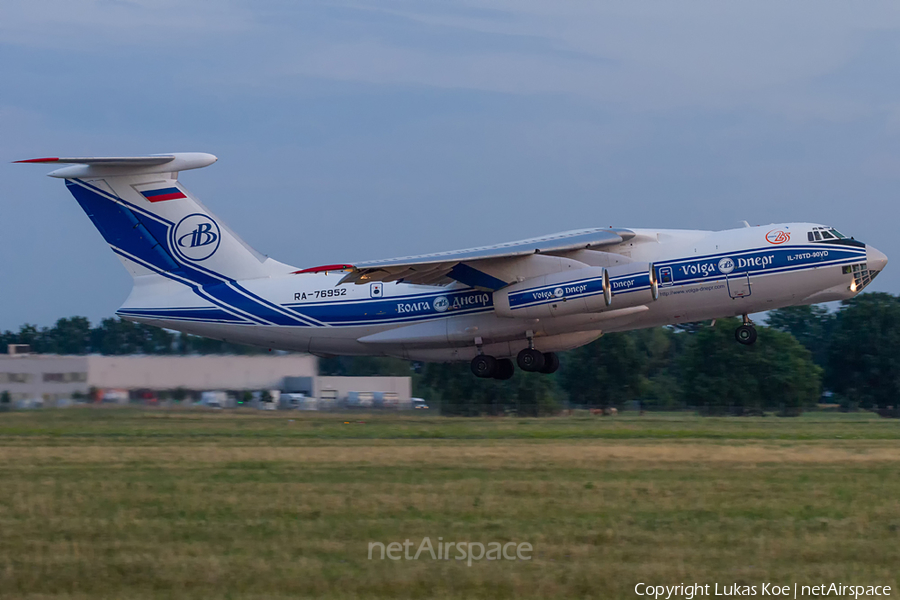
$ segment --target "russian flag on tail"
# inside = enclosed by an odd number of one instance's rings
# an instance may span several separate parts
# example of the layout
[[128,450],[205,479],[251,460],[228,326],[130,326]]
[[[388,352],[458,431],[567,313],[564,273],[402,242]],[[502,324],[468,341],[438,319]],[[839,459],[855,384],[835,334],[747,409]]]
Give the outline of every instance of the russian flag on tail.
[[177,199],[186,198],[185,194],[175,187],[171,187],[167,188],[163,188],[150,190],[145,190],[140,192],[149,202],[157,202]]

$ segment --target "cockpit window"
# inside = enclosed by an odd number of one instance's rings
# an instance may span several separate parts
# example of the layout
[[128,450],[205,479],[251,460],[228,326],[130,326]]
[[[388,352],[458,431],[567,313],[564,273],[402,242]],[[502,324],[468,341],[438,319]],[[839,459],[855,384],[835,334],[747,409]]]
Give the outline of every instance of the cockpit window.
[[814,226],[807,233],[808,242],[820,242],[826,244],[831,244],[864,248],[866,244],[847,237],[832,227],[820,226]]

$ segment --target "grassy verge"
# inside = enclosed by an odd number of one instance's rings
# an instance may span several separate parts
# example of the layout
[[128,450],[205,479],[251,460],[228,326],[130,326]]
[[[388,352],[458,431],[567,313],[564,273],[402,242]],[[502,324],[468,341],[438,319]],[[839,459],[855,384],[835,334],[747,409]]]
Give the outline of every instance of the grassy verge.
[[[604,419],[445,419],[425,417],[200,413],[106,409],[0,414],[0,593],[3,597],[234,598],[318,596],[338,598],[444,597],[449,598],[556,597],[635,598],[635,583],[779,584],[860,583],[899,586],[900,553],[900,423],[851,415],[812,415],[796,419],[702,419],[686,416]],[[464,562],[430,560],[367,560],[368,542],[419,542],[426,536],[435,541],[528,542],[534,547],[533,560]]]
[[754,417],[735,418],[729,417],[699,418],[689,413],[649,413],[642,417],[629,412],[616,417],[583,416],[536,419],[528,418],[450,418],[427,415],[352,413],[345,414],[317,413],[164,409],[150,410],[104,407],[80,407],[62,410],[31,411],[0,414],[0,434],[4,443],[61,440],[64,444],[66,439],[121,442],[116,438],[127,438],[129,443],[201,443],[234,440],[238,443],[293,444],[333,440],[510,440],[514,439],[551,440],[609,439],[686,440],[900,440],[900,429],[896,420],[883,419],[872,413],[807,413],[798,418]]

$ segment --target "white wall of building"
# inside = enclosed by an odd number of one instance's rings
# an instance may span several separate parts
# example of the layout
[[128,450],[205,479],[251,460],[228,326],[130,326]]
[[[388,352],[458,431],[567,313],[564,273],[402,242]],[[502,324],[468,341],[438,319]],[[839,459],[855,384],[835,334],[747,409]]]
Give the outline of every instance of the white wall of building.
[[0,393],[8,390],[13,400],[40,399],[52,406],[57,399],[71,398],[74,393],[86,394],[91,388],[106,389],[125,389],[172,390],[179,388],[194,390],[220,389],[241,390],[280,389],[284,378],[290,376],[315,376],[317,372],[317,357],[297,354],[273,356],[103,356],[70,356],[31,354],[27,355],[0,355]]
[[195,390],[207,390],[214,389],[239,390],[280,389],[284,378],[290,376],[315,376],[317,372],[317,358],[310,355],[291,354],[276,356],[245,356],[223,355],[189,356],[87,356],[89,385],[99,388],[119,388],[165,390],[180,388]]
[[180,388],[196,392],[210,390],[251,390],[282,389],[286,378],[307,378],[308,392],[318,399],[335,398],[335,403],[325,402],[324,408],[344,406],[352,392],[391,394],[398,402],[395,406],[401,408],[410,407],[411,377],[355,377],[317,376],[318,361],[314,356],[297,354],[270,356],[244,356],[222,355],[194,356],[70,356],[30,354],[26,355],[0,355],[0,392],[9,391],[13,401],[40,400],[47,406],[54,406],[58,400],[73,398],[74,394],[87,395],[92,388],[100,390],[174,390]]
[[346,400],[350,392],[391,392],[396,393],[403,407],[408,407],[411,403],[411,377],[352,377],[330,376],[320,376],[313,379],[314,391],[314,396],[320,399],[329,396],[327,390],[333,390],[338,401]]
[[0,355],[0,393],[5,391],[9,392],[13,401],[37,399],[41,399],[52,404],[56,399],[71,398],[74,393],[86,394],[90,386],[88,382],[88,356],[31,355]]

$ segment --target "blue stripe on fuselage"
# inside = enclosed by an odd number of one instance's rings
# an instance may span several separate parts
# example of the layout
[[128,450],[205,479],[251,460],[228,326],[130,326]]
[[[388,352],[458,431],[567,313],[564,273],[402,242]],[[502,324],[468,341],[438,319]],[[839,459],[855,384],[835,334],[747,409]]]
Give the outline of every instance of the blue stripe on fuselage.
[[849,248],[832,248],[824,249],[820,247],[799,246],[770,248],[759,248],[743,251],[722,253],[694,258],[663,261],[655,263],[658,274],[662,268],[671,268],[672,274],[671,283],[659,279],[661,286],[666,287],[673,285],[710,281],[743,274],[757,275],[762,274],[798,270],[831,264],[839,264],[863,260],[867,257],[865,249]]
[[492,293],[468,289],[436,292],[431,294],[409,297],[370,299],[354,302],[319,303],[314,305],[290,305],[291,309],[299,313],[332,325],[366,322],[383,322],[391,320],[405,320],[412,318],[446,317],[476,310],[482,311],[493,307]]
[[[441,290],[431,293],[372,299],[279,305],[259,295],[232,279],[198,265],[179,264],[167,246],[173,223],[85,182],[77,180],[66,182],[69,189],[114,251],[156,273],[189,286],[199,297],[215,305],[202,314],[175,307],[153,311],[145,309],[122,309],[122,313],[137,316],[136,310],[147,318],[164,314],[172,318],[236,323],[253,322],[264,325],[305,326],[349,326],[365,324],[405,323],[461,315],[487,312],[493,309],[492,293],[471,289]],[[656,262],[656,268],[671,268],[673,278],[667,287],[724,279],[728,276],[770,274],[802,270],[823,266],[865,261],[865,248],[833,247],[824,248],[820,245],[761,248]],[[551,297],[535,298],[533,293],[563,288],[565,297],[571,298],[602,294],[602,278],[593,278],[557,285],[534,288],[511,295],[511,306],[518,307],[557,300]],[[614,295],[649,289],[649,277],[646,273],[610,277]],[[734,266],[726,274],[720,264],[723,259],[730,259]],[[566,292],[565,288],[583,285],[585,289]]]

